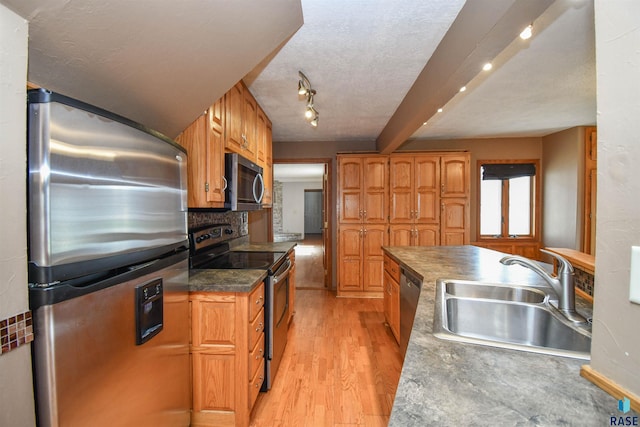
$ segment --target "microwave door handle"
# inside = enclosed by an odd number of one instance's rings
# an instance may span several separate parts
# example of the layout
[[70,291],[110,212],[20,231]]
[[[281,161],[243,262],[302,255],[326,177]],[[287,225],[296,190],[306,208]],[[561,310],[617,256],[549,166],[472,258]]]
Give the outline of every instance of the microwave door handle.
[[[256,174],[253,184],[253,193],[254,199],[256,203],[260,203],[263,197],[264,193],[264,181],[262,175],[263,174]],[[256,184],[259,180],[261,184],[260,194],[258,198],[256,191]]]

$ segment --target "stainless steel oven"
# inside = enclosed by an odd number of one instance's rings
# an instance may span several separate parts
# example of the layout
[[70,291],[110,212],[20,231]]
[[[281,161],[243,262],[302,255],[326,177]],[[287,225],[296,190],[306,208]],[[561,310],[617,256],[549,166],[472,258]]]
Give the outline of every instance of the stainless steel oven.
[[289,288],[290,284],[289,273],[292,265],[289,257],[285,255],[283,259],[276,268],[274,273],[268,275],[266,283],[266,296],[265,301],[268,306],[267,315],[267,331],[266,335],[267,345],[265,369],[265,381],[262,388],[263,391],[270,390],[281,361],[287,341],[289,310]]
[[282,252],[242,251],[231,250],[226,241],[236,235],[228,224],[206,226],[191,230],[189,234],[191,246],[190,268],[195,269],[260,269],[267,270],[267,276],[265,280],[265,380],[261,388],[262,392],[270,389],[280,364],[287,341],[289,310],[289,288],[291,284],[289,274],[292,264],[287,254]]

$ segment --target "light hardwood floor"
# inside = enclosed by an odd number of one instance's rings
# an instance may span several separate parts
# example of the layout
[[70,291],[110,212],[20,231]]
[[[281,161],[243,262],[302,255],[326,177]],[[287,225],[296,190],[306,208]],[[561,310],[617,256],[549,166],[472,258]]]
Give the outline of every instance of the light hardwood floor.
[[260,393],[251,417],[251,426],[387,426],[402,364],[398,346],[384,322],[382,299],[358,299],[336,298],[332,291],[301,289],[296,294],[296,314],[291,324],[284,356],[272,388],[268,393]]
[[296,264],[296,289],[316,288],[325,289],[324,281],[323,252],[323,248],[322,235],[318,234],[306,234],[304,240],[297,243],[295,248]]

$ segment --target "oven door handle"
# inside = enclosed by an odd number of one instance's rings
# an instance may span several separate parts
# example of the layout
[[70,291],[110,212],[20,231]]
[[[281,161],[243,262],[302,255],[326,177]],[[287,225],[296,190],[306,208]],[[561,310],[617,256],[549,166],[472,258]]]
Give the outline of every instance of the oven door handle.
[[[290,270],[292,265],[290,260],[288,257],[287,259],[283,265],[275,272],[273,280],[273,283],[276,284],[283,278],[287,276]],[[283,269],[284,267],[284,271],[282,271]]]

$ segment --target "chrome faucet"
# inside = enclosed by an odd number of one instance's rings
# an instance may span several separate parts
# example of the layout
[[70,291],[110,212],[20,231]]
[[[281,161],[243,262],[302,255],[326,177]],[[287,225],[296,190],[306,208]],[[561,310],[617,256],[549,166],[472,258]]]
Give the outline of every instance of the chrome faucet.
[[573,279],[574,271],[572,266],[568,260],[561,256],[541,248],[540,251],[554,257],[558,262],[558,266],[557,277],[553,277],[548,273],[536,262],[524,257],[515,255],[503,257],[500,262],[505,265],[512,265],[517,264],[530,269],[542,277],[553,289],[558,296],[558,309],[567,319],[575,323],[587,323],[587,320],[575,310],[575,289]]

